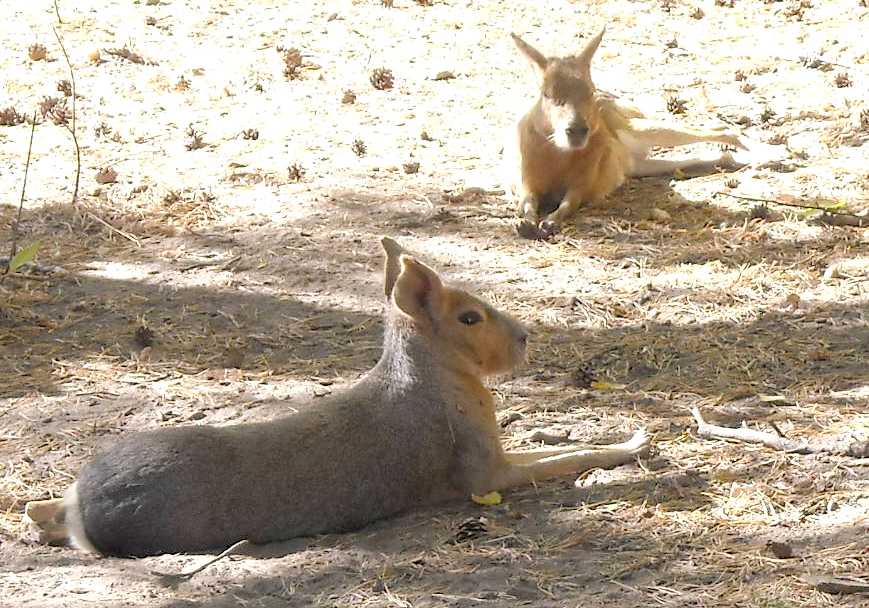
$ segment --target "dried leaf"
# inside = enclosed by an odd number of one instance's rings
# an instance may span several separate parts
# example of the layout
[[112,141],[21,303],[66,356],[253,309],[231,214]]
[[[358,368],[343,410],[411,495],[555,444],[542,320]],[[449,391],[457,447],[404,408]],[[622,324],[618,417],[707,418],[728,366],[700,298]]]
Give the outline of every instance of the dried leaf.
[[499,505],[502,501],[502,497],[499,492],[494,491],[481,496],[471,494],[471,500],[475,503],[481,505],[488,506]]
[[42,242],[37,241],[19,251],[8,263],[8,269],[10,273],[14,273],[19,268],[25,264],[31,262],[34,258]]
[[590,388],[601,391],[609,391],[622,390],[626,388],[626,384],[621,384],[613,383],[606,381],[594,381],[590,383]]

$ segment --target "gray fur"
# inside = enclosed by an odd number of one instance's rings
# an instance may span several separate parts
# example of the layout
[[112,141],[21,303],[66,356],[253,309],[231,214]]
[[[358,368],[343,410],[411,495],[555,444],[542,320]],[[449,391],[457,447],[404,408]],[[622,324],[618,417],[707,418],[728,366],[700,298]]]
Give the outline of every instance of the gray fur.
[[224,547],[243,539],[260,543],[319,533],[347,531],[422,504],[470,494],[486,465],[458,458],[465,442],[481,442],[478,434],[448,401],[453,401],[430,370],[437,369],[425,341],[397,323],[389,323],[383,358],[359,383],[288,417],[270,422],[222,427],[201,426],[159,430],[130,436],[93,460],[82,472],[75,488],[87,541],[101,553],[134,556],[193,551]]

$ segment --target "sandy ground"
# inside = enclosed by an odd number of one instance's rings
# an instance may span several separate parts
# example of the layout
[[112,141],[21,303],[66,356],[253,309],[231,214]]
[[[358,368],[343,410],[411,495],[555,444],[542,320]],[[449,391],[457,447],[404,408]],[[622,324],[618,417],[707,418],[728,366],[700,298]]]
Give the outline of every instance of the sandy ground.
[[[869,235],[867,229],[818,223],[819,212],[744,199],[765,199],[858,215],[869,209],[869,46],[869,9],[857,0],[806,3],[641,1],[506,3],[331,2],[59,1],[60,25],[51,3],[12,3],[0,27],[0,107],[30,115],[49,96],[62,100],[36,128],[18,243],[41,242],[36,267],[0,285],[0,606],[45,606],[738,606],[765,607],[869,605],[866,596],[834,596],[815,590],[810,576],[864,576],[869,570],[869,471],[866,459],[830,455],[804,456],[698,438],[689,411],[695,405],[717,423],[779,429],[793,439],[869,435]],[[263,555],[226,560],[178,588],[163,586],[151,570],[174,571],[199,563],[201,556],[162,556],[143,560],[95,559],[67,548],[36,545],[21,520],[25,501],[59,495],[92,452],[130,431],[179,425],[266,419],[301,408],[368,369],[379,357],[382,307],[378,236],[389,233],[454,279],[524,321],[535,332],[528,366],[494,382],[506,443],[530,447],[532,432],[543,428],[556,441],[607,442],[643,425],[655,434],[656,453],[644,463],[508,493],[496,508],[457,503],[375,524],[357,533],[292,541]],[[517,238],[512,203],[500,194],[499,152],[504,131],[535,96],[531,74],[511,45],[510,30],[552,54],[574,51],[604,23],[608,30],[594,67],[597,86],[632,99],[654,116],[666,117],[675,100],[685,101],[684,124],[739,127],[762,154],[740,172],[686,180],[648,179],[631,182],[600,208],[588,209],[552,243]],[[12,239],[30,132],[25,123],[0,127],[0,228],[6,248]],[[77,137],[82,149],[79,200],[72,206],[76,163],[70,131],[52,120],[73,106],[57,84],[70,76],[52,27],[62,35],[75,73]],[[392,71],[394,87],[378,91],[369,79],[381,67]],[[283,50],[299,49],[303,65],[286,78]],[[768,542],[786,543],[795,557],[778,558]]]

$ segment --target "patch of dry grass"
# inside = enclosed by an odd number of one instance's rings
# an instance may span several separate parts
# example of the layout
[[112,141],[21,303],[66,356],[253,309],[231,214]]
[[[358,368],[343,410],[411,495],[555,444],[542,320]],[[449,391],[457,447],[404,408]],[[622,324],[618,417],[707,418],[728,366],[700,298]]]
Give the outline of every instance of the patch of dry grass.
[[[75,65],[81,132],[98,133],[87,153],[88,176],[111,166],[113,179],[89,185],[75,208],[64,203],[68,160],[57,155],[57,129],[39,129],[21,238],[43,242],[38,261],[62,266],[67,273],[0,282],[0,529],[4,551],[22,551],[7,582],[24,594],[55,589],[69,605],[212,600],[212,590],[243,579],[252,586],[234,588],[241,601],[295,595],[299,602],[368,605],[551,603],[590,606],[825,606],[839,603],[807,582],[807,575],[866,573],[867,463],[836,456],[801,456],[695,437],[689,408],[699,406],[717,424],[777,428],[793,439],[868,433],[869,241],[866,228],[819,225],[810,211],[725,197],[826,202],[857,217],[867,210],[865,90],[846,4],[717,3],[699,22],[716,37],[697,42],[689,5],[658,2],[607,4],[614,21],[594,5],[559,7],[587,22],[610,22],[596,79],[623,73],[618,90],[650,96],[658,115],[680,112],[679,120],[741,123],[751,137],[787,148],[786,159],[729,174],[682,181],[648,180],[629,183],[604,207],[587,209],[554,243],[529,243],[514,236],[512,206],[495,185],[499,132],[511,119],[507,101],[531,95],[521,62],[505,51],[504,32],[535,22],[537,8],[493,2],[473,5],[457,20],[450,4],[373,11],[363,3],[324,17],[317,6],[299,6],[285,34],[322,63],[322,78],[306,77],[320,68],[287,51],[275,65],[274,15],[254,7],[229,7],[206,24],[184,23],[172,4],[154,4],[160,26],[146,28],[130,50],[87,21],[64,35],[74,57],[96,46],[121,60]],[[644,425],[655,434],[656,455],[640,464],[510,492],[501,506],[453,505],[414,514],[351,535],[313,540],[308,551],[274,560],[227,562],[203,587],[173,592],[121,579],[115,561],[76,562],[60,575],[40,550],[18,542],[24,501],[61,494],[86,457],[113,435],[147,428],[275,417],[359,377],[379,356],[380,258],[376,238],[390,233],[442,270],[529,325],[534,332],[529,365],[495,384],[506,445],[527,448],[548,441],[603,443]],[[21,165],[23,109],[59,85],[51,61],[24,61],[23,49],[9,66],[0,153],[9,168]],[[792,55],[796,39],[806,62],[736,52],[753,36],[746,23]],[[112,591],[71,594],[60,584],[96,567]],[[575,19],[559,19],[548,34],[556,44],[576,43]],[[648,49],[666,53],[665,69],[648,70]],[[178,62],[206,49],[220,49],[193,67]],[[777,558],[769,541],[791,546],[795,558]],[[0,231],[8,232],[14,209],[0,206]],[[137,335],[143,325],[154,332],[146,345]],[[435,74],[460,74],[445,86]],[[367,45],[345,45],[361,32]],[[29,49],[23,34],[10,48]]]

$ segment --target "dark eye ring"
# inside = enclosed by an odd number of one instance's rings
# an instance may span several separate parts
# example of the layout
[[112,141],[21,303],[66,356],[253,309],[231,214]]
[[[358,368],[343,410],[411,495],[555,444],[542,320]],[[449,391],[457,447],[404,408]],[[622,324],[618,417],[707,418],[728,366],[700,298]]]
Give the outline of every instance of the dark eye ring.
[[459,322],[466,325],[471,326],[477,324],[483,320],[482,316],[476,311],[472,311],[463,312],[458,318]]

